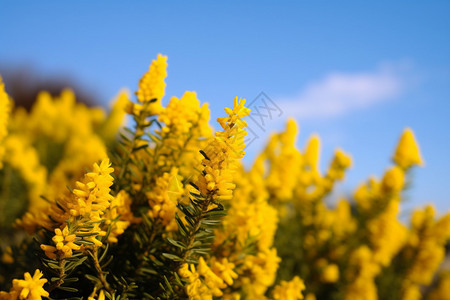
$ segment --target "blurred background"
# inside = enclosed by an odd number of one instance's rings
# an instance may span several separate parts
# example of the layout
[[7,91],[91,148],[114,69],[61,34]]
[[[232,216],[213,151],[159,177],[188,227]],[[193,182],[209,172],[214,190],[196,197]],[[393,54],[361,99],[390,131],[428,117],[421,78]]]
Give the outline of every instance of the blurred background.
[[[245,163],[249,166],[271,132],[283,129],[287,117],[294,117],[301,124],[298,146],[302,148],[310,134],[318,133],[322,140],[322,170],[326,168],[335,148],[339,147],[352,154],[354,165],[336,193],[349,193],[371,174],[380,176],[390,164],[390,158],[399,137],[405,127],[412,128],[420,145],[425,167],[414,171],[414,185],[407,194],[406,213],[412,207],[434,202],[440,211],[449,210],[450,154],[450,1],[379,1],[372,3],[357,1],[275,2],[259,1],[215,3],[196,1],[185,2],[113,1],[77,1],[72,3],[51,1],[2,1],[0,13],[0,73],[4,78],[7,90],[17,101],[28,102],[42,88],[56,94],[65,86],[72,87],[80,100],[89,104],[106,106],[122,87],[136,91],[138,81],[158,52],[167,55],[169,63],[165,103],[173,96],[181,97],[185,90],[196,91],[200,100],[209,103],[213,120],[223,114],[223,107],[232,105],[234,96],[244,97],[265,115],[263,125],[258,114],[247,121],[257,137],[248,148]],[[264,108],[264,102],[274,110]]]

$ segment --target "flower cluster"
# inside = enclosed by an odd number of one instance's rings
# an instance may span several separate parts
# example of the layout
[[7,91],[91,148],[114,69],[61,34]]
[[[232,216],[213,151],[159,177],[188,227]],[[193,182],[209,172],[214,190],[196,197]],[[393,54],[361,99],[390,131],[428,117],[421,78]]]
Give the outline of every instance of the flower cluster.
[[[110,166],[109,159],[104,159],[100,165],[95,162],[93,171],[86,174],[84,180],[76,182],[77,188],[73,190],[73,196],[60,204],[56,204],[62,207],[63,211],[68,211],[67,221],[59,226],[63,229],[57,228],[54,231],[55,235],[51,238],[55,246],[42,244],[41,247],[49,258],[56,259],[57,257],[64,258],[73,256],[73,250],[81,250],[79,244],[82,243],[96,247],[100,247],[104,244],[96,237],[106,236],[106,232],[101,227],[104,216],[114,199],[110,192],[110,188],[113,183],[113,178],[110,174],[114,171]],[[122,224],[116,222],[113,230],[117,231],[117,224]],[[110,217],[118,214],[113,210]],[[59,215],[55,215],[53,219],[58,219]],[[123,232],[123,227],[118,229]],[[113,209],[117,210],[116,204]]]
[[[46,92],[39,94],[33,107],[28,112],[6,94],[4,84],[0,81],[0,288],[0,299],[202,299],[351,300],[356,299],[443,300],[449,298],[450,274],[444,261],[448,256],[450,237],[450,214],[441,215],[430,205],[412,212],[409,225],[401,219],[405,191],[411,186],[413,169],[424,164],[414,133],[408,127],[402,134],[392,157],[392,163],[380,177],[371,176],[351,193],[340,194],[335,189],[353,163],[350,155],[338,148],[324,171],[320,162],[321,139],[313,133],[302,149],[297,146],[298,124],[292,119],[288,120],[284,131],[272,134],[266,146],[248,168],[240,162],[245,153],[246,118],[251,113],[244,100],[234,99],[233,108],[225,108],[226,116],[217,119],[220,129],[213,134],[209,121],[209,107],[199,101],[195,92],[186,92],[180,97],[172,97],[163,105],[167,64],[167,57],[159,54],[139,82],[135,100],[125,91],[119,93],[108,114],[102,109],[77,103],[74,93],[68,89],[55,97]],[[134,122],[130,128],[119,129],[127,112]]]
[[42,278],[43,274],[40,270],[36,269],[34,274],[32,277],[28,271],[24,275],[24,279],[13,279],[13,285],[9,293],[4,292],[0,292],[0,299],[9,300],[24,299],[35,300],[39,300],[43,297],[48,297],[49,293],[42,288],[48,279]]
[[197,268],[193,265],[184,264],[179,271],[180,276],[184,278],[189,282],[186,288],[189,298],[194,300],[213,299],[213,296],[218,297],[223,296],[222,290],[228,285],[233,285],[233,279],[237,277],[237,274],[233,271],[234,265],[227,262],[223,264],[219,262],[215,262],[213,269],[208,266],[203,258],[200,258]]
[[217,119],[223,130],[217,132],[215,137],[202,152],[204,159],[202,160],[203,172],[198,178],[195,184],[198,188],[201,194],[210,196],[214,199],[223,200],[229,200],[233,198],[232,194],[235,184],[232,183],[233,179],[232,173],[237,168],[237,160],[243,157],[245,152],[242,150],[245,148],[244,139],[246,133],[243,128],[247,126],[246,122],[240,119],[250,114],[250,110],[244,106],[245,99],[238,101],[237,96],[234,100],[233,109],[225,108],[225,112],[230,116]]
[[153,61],[149,68],[149,71],[143,75],[139,82],[139,88],[136,93],[137,99],[142,104],[138,106],[134,106],[134,109],[145,109],[148,114],[151,115],[159,114],[162,111],[161,100],[165,93],[165,84],[164,80],[167,75],[166,69],[167,67],[167,57],[159,54],[156,60]]

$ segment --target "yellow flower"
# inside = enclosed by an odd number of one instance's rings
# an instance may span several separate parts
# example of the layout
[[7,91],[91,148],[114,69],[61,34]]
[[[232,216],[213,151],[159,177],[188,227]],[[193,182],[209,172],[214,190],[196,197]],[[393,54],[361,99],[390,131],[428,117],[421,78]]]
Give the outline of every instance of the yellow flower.
[[328,282],[331,283],[336,282],[339,278],[339,269],[337,265],[335,264],[328,264],[324,269],[322,273],[321,278],[324,282]]
[[[403,288],[402,292],[403,294],[401,299],[404,300],[418,300],[422,299],[422,294],[420,290],[420,286],[416,284],[409,284],[404,287]],[[438,300],[443,300],[442,298]]]
[[233,109],[227,108],[225,110],[230,116],[217,119],[224,131],[216,131],[216,136],[203,151],[204,157],[201,164],[204,166],[202,174],[195,183],[202,195],[209,195],[213,199],[228,200],[232,199],[232,192],[235,187],[232,174],[237,167],[237,160],[243,157],[245,152],[243,150],[245,146],[244,139],[246,133],[243,128],[247,126],[246,122],[239,119],[250,114],[250,110],[244,106],[245,99],[239,102],[237,96],[234,101]]
[[423,160],[422,160],[420,152],[419,147],[415,139],[413,131],[409,128],[406,128],[403,133],[398,144],[393,157],[393,161],[400,167],[404,169],[408,169],[414,165],[423,166],[424,164]]
[[261,297],[266,291],[275,281],[276,273],[279,265],[280,259],[277,255],[276,247],[269,249],[263,249],[255,255],[249,255],[245,258],[243,273],[250,277],[243,277],[244,288],[249,297],[255,297],[253,298]]
[[55,251],[59,251],[60,255],[64,258],[67,257],[71,257],[73,254],[72,250],[80,250],[80,246],[79,246],[74,243],[76,236],[75,234],[69,234],[68,226],[66,225],[62,231],[58,228],[55,229],[55,235],[52,239],[56,246],[56,247],[45,245],[41,245],[41,249],[44,250],[47,256],[54,259],[56,257],[54,253]]
[[[141,102],[149,115],[153,115],[158,114],[162,111],[161,100],[164,95],[166,83],[164,81],[167,75],[166,69],[167,67],[167,57],[160,54],[158,54],[157,59],[152,61],[152,63],[149,68],[149,71],[143,75],[139,82],[139,87],[136,93],[139,102]],[[157,100],[155,101],[150,103],[151,100]]]
[[11,255],[13,254],[12,249],[9,245],[7,248],[6,246],[5,252],[3,254],[1,258],[1,262],[5,264],[10,264],[14,263],[14,257]]
[[125,191],[121,190],[117,195],[112,201],[109,207],[106,212],[106,219],[105,224],[111,226],[111,230],[108,238],[108,242],[113,243],[117,243],[118,241],[117,237],[123,233],[128,226],[132,223],[137,222],[137,217],[136,219],[131,211],[131,200],[129,196]]
[[180,185],[178,178],[178,168],[172,168],[170,173],[164,172],[161,177],[156,178],[153,189],[146,194],[150,208],[148,215],[153,219],[159,218],[164,226],[166,226],[166,230],[171,229],[172,231],[177,229],[176,221],[175,220],[176,206],[182,193],[180,186],[172,184],[177,180]]
[[16,292],[19,296],[20,299],[39,300],[43,297],[48,297],[49,293],[44,290],[43,286],[47,281],[47,279],[40,279],[43,275],[40,270],[36,269],[32,278],[30,274],[28,271],[24,275],[24,280],[14,279],[13,282],[13,286],[11,290],[12,292]]
[[94,163],[94,171],[86,174],[83,182],[76,182],[78,188],[73,190],[73,194],[75,195],[75,203],[69,203],[70,213],[75,218],[80,218],[78,223],[83,224],[91,223],[94,226],[89,228],[79,228],[75,234],[82,234],[95,233],[95,234],[83,237],[84,240],[92,242],[95,246],[99,247],[103,244],[95,237],[99,236],[103,236],[107,233],[101,229],[98,221],[102,220],[103,216],[106,212],[114,198],[110,193],[110,188],[113,183],[113,178],[110,174],[115,170],[111,166],[109,159],[104,159],[100,164]]
[[213,296],[218,297],[223,295],[222,289],[226,287],[226,285],[222,279],[214,273],[206,263],[202,256],[200,257],[199,262],[197,270],[193,264],[190,265],[186,264],[183,265],[178,272],[182,278],[185,278],[188,282],[186,289],[189,299],[201,300],[206,299],[213,299]]
[[95,162],[93,172],[86,173],[85,182],[77,182],[76,184],[78,188],[73,190],[73,193],[76,197],[77,202],[71,209],[71,214],[75,216],[81,215],[82,216],[87,213],[91,213],[91,219],[98,220],[100,215],[103,215],[113,198],[110,194],[110,188],[113,183],[113,178],[110,174],[115,170],[109,166],[111,165],[108,159],[103,159],[100,165]]
[[383,266],[388,266],[391,262],[391,260],[405,244],[407,231],[404,225],[398,221],[397,216],[399,208],[399,201],[390,201],[384,211],[377,215],[375,218],[368,220],[367,225],[367,234],[371,243],[373,254],[373,260]]
[[166,157],[165,161],[157,162],[161,164],[164,163],[164,168],[168,171],[175,165],[179,170],[179,174],[186,178],[188,178],[194,174],[193,169],[197,166],[201,156],[197,149],[204,149],[213,133],[209,124],[209,109],[207,104],[200,105],[200,103],[195,92],[190,92],[186,91],[180,99],[176,97],[172,97],[167,107],[159,115],[158,120],[165,124],[162,128],[156,131],[161,137],[161,144],[164,145],[155,149],[155,154]]
[[340,148],[335,151],[335,155],[332,161],[328,171],[328,177],[333,180],[341,180],[343,179],[345,174],[345,170],[351,166],[352,161],[350,156],[342,151]]
[[270,169],[265,181],[267,186],[267,188],[271,195],[271,201],[276,202],[276,201],[283,202],[288,201],[292,199],[294,189],[298,182],[298,178],[301,177],[301,162],[302,158],[300,152],[295,148],[297,134],[298,130],[298,126],[293,119],[289,119],[287,123],[285,132],[273,135],[269,143],[264,152],[270,164]]
[[386,172],[383,178],[381,188],[382,186],[383,191],[387,193],[387,194],[392,193],[397,193],[401,191],[403,189],[404,185],[404,170],[397,166],[394,166]]
[[316,135],[312,135],[309,139],[303,156],[305,165],[309,166],[313,171],[317,171],[318,170],[320,151],[320,138]]
[[278,300],[292,300],[303,299],[302,291],[306,288],[305,287],[304,282],[297,276],[295,276],[292,280],[288,282],[286,281],[281,281],[281,283],[274,288],[273,293],[273,299]]
[[412,262],[409,268],[405,281],[405,285],[413,284],[424,285],[430,284],[435,273],[445,256],[445,245],[450,237],[450,213],[437,220],[434,219],[435,211],[432,206],[428,206],[423,210],[419,210],[414,212],[411,218],[411,230],[408,243],[409,245],[408,250],[405,254]]
[[[30,192],[28,211],[19,223],[30,233],[34,232],[36,228],[41,226],[51,230],[60,225],[66,220],[68,216],[53,216],[50,207],[58,198],[66,192],[66,186],[73,186],[76,180],[83,176],[83,170],[91,166],[94,162],[106,157],[106,148],[103,141],[97,134],[100,126],[104,123],[105,115],[102,109],[96,108],[88,108],[85,104],[77,103],[74,93],[69,90],[64,90],[59,96],[53,97],[48,93],[44,92],[40,93],[30,112],[20,107],[16,108],[10,119],[10,129],[9,141],[5,141],[10,150],[7,152],[10,160],[15,160],[22,164],[21,168],[33,170],[28,174],[33,175]],[[50,204],[40,197],[44,196],[52,201]],[[48,216],[55,220],[54,223]]]
[[96,295],[92,295],[88,297],[88,300],[105,300],[106,299],[105,296],[104,292],[102,289],[99,293],[99,294],[97,298],[97,299],[94,296]]
[[305,300],[316,300],[316,298],[314,294],[310,293],[309,293],[307,294],[306,295]]
[[450,272],[447,271],[440,274],[439,279],[438,285],[433,288],[428,297],[427,300],[450,300]]
[[232,285],[234,280],[238,277],[237,273],[234,270],[235,266],[233,263],[229,262],[227,258],[222,258],[221,262],[214,259],[213,258],[212,267],[212,271],[223,280],[226,284],[230,286]]
[[[54,259],[58,256],[54,253],[58,251],[61,257],[68,257],[72,256],[72,250],[80,250],[73,242],[78,235],[82,240],[90,242],[97,247],[102,246],[102,242],[96,237],[106,235],[106,231],[102,229],[102,225],[101,221],[105,219],[105,224],[109,225],[107,217],[111,217],[111,213],[117,213],[119,199],[115,199],[110,193],[110,188],[113,183],[113,177],[110,175],[114,169],[110,167],[109,159],[104,159],[100,164],[94,163],[92,172],[88,172],[82,182],[76,182],[77,188],[73,190],[72,197],[63,197],[59,199],[58,203],[53,204],[59,209],[52,206],[50,210],[52,219],[59,220],[62,218],[61,224],[69,219],[71,227],[65,226],[62,231],[59,228],[55,229],[55,235],[52,239],[56,246],[41,245],[41,249],[44,250],[47,256]],[[127,224],[117,220],[116,226],[112,227],[113,232],[112,239],[123,231]],[[109,210],[112,201],[114,203],[113,212]],[[59,213],[61,210],[69,212],[64,214]]]
[[377,292],[377,288],[375,284],[375,277],[380,271],[379,264],[375,263],[372,257],[372,251],[366,245],[361,246],[351,253],[349,263],[349,268],[347,276],[350,283],[346,289],[344,299],[349,299],[347,300],[359,299],[363,294],[367,300],[378,300]]

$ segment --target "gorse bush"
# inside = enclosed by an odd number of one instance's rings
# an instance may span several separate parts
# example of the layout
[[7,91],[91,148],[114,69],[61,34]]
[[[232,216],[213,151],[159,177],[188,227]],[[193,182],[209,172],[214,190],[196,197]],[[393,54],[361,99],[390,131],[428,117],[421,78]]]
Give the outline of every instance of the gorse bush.
[[[250,113],[243,100],[235,99],[232,108],[225,108],[225,116],[217,120],[221,129],[213,134],[209,122],[208,104],[201,105],[194,92],[187,92],[180,98],[172,97],[165,108],[160,104],[165,92],[166,57],[158,55],[138,84],[135,102],[124,92],[120,93],[109,113],[77,103],[70,89],[55,98],[43,91],[29,112],[19,107],[15,108],[2,83],[0,87],[0,223],[1,232],[0,299],[337,299],[450,299],[450,275],[439,267],[445,256],[445,246],[450,237],[450,215],[438,218],[432,206],[413,212],[409,227],[398,220],[403,191],[410,185],[410,170],[423,162],[412,131],[408,128],[403,132],[392,158],[393,164],[380,179],[372,178],[357,188],[353,195],[329,205],[324,201],[352,163],[350,156],[337,149],[326,173],[319,170],[320,139],[312,135],[303,151],[296,148],[297,124],[289,119],[285,131],[272,135],[266,147],[257,157],[251,168],[245,169],[239,160],[244,156],[245,119]],[[134,120],[131,128],[120,128],[126,113]]]

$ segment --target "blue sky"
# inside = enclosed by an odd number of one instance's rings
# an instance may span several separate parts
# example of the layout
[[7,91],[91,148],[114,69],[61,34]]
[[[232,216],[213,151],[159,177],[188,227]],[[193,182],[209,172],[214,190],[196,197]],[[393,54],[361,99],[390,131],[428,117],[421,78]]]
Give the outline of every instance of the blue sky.
[[436,203],[439,210],[449,210],[450,204],[447,190],[450,182],[450,120],[450,1],[375,1],[336,1],[282,2],[256,1],[250,2],[224,1],[220,3],[193,1],[188,2],[108,1],[2,1],[0,13],[0,65],[15,66],[31,65],[42,75],[68,74],[106,104],[123,86],[135,91],[137,82],[157,53],[168,54],[169,64],[166,95],[180,97],[185,90],[195,90],[201,101],[209,102],[213,119],[223,114],[223,106],[230,106],[235,95],[252,100],[263,90],[281,109],[283,114],[264,125],[266,132],[259,132],[261,138],[249,147],[248,162],[260,148],[267,133],[282,128],[285,117],[294,116],[300,124],[299,147],[303,146],[309,135],[315,132],[321,136],[323,148],[322,164],[325,169],[335,147],[340,147],[353,155],[354,165],[339,191],[349,191],[371,174],[380,176],[390,163],[389,159],[402,129],[408,126],[414,129],[427,167],[415,170],[413,189],[408,192],[409,201],[405,208],[430,202]]

